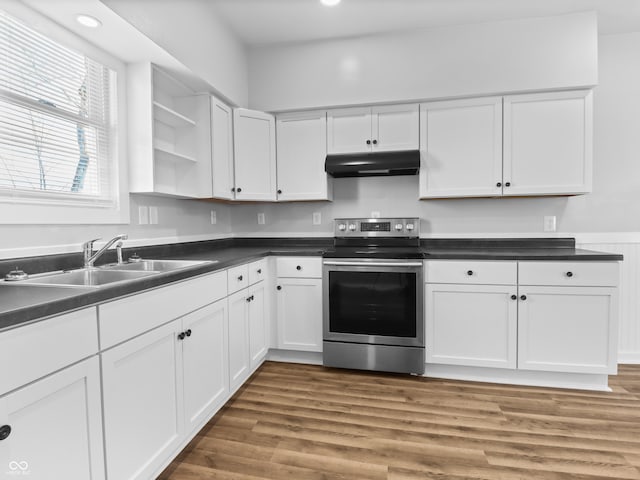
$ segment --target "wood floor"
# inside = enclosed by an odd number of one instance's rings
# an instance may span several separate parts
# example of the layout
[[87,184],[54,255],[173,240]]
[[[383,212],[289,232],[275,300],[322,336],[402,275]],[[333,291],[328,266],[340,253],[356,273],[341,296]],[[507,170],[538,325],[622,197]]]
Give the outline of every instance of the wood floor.
[[610,379],[611,393],[590,392],[440,380],[323,368],[315,366],[266,362],[200,433],[159,478],[163,480],[243,479],[285,479],[289,480],[350,479],[410,480],[419,479],[545,479],[640,479],[640,366],[621,366],[619,375]]

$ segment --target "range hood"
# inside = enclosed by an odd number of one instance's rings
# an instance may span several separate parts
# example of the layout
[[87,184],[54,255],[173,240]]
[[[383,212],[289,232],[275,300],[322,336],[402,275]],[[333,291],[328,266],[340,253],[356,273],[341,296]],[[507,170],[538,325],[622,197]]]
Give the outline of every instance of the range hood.
[[325,171],[329,174],[336,178],[344,177],[384,176],[407,175],[415,175],[418,171],[420,163],[420,155],[419,150],[411,150],[409,151],[397,151],[366,153],[342,154],[327,155],[325,163]]

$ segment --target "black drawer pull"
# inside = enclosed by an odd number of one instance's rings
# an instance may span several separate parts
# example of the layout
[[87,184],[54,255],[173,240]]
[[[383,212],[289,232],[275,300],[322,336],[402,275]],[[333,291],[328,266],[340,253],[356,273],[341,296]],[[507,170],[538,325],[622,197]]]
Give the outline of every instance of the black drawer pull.
[[521,295],[520,298],[523,302],[524,301],[527,299],[527,296],[525,295]]
[[178,340],[184,340],[185,336],[186,336],[185,332],[182,332],[177,336]]
[[296,270],[300,271],[302,268],[299,264],[297,267],[296,265]]
[[257,269],[257,273],[260,274],[262,273],[262,269]]
[[571,271],[567,271],[569,272],[566,272],[566,276],[568,277],[572,277],[573,275],[573,273]]
[[472,276],[474,272],[472,270],[468,270],[467,273],[468,276]]
[[243,280],[243,276],[241,275],[237,277],[238,279],[238,281],[242,281]]
[[513,300],[517,300],[517,296],[515,295],[511,295],[510,299],[511,298]]
[[188,337],[190,337],[192,333],[192,331],[193,330],[190,329],[186,330],[185,335]]
[[281,290],[283,288],[281,286],[277,286],[277,290]]
[[496,182],[496,187],[501,187],[502,185],[501,181],[500,183],[499,181],[497,184]]
[[4,425],[0,427],[0,441],[4,440],[10,436],[12,429],[10,425]]

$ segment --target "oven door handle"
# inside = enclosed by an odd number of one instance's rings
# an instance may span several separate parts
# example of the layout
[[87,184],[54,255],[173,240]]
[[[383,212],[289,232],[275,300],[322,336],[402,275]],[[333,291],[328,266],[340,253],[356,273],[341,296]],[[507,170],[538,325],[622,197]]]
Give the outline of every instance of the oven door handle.
[[370,266],[377,267],[421,267],[423,262],[370,262],[366,261],[362,262],[340,261],[335,261],[325,260],[323,265],[344,266],[355,266],[366,267]]

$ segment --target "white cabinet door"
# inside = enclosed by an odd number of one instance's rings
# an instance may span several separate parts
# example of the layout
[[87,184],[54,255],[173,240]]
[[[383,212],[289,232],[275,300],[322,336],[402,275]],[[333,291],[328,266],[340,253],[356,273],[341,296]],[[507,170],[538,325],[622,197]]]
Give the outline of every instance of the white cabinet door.
[[276,122],[277,154],[277,166],[278,200],[284,201],[303,200],[329,200],[331,196],[329,179],[324,168],[327,151],[327,124],[325,111],[314,111],[295,114],[279,115]]
[[229,369],[229,374],[230,390],[232,393],[248,378],[250,371],[249,336],[248,311],[248,289],[243,289],[228,297],[229,318],[228,335]]
[[430,103],[421,105],[421,147],[420,198],[501,196],[502,189],[502,97],[482,98]]
[[615,374],[617,366],[617,289],[604,287],[565,287],[519,286],[518,369],[530,370],[587,373]]
[[212,153],[212,184],[214,198],[230,199],[234,199],[234,187],[233,124],[233,109],[227,105],[211,95],[211,131]]
[[279,349],[322,352],[322,279],[294,278],[277,278],[277,303],[278,345]]
[[224,402],[229,392],[227,336],[228,321],[227,300],[223,299],[196,311],[182,318],[182,331],[187,333],[182,343],[185,417],[186,433],[190,432],[204,421],[207,416]]
[[9,436],[0,442],[0,470],[4,474],[3,478],[29,478],[35,480],[67,479],[72,480],[97,480],[106,478],[104,474],[99,359],[95,356],[0,398],[0,425],[12,428]]
[[327,151],[331,154],[336,154],[366,152],[371,151],[372,147],[372,132],[371,111],[371,107],[357,108],[351,108],[331,110],[327,112]]
[[267,353],[268,347],[268,334],[265,295],[265,283],[261,282],[248,289],[248,295],[251,300],[248,305],[249,331],[250,367],[252,371],[261,364]]
[[517,287],[506,285],[475,285],[427,284],[425,289],[426,357],[428,363],[516,369],[517,323]]
[[592,110],[592,92],[588,90],[508,96],[504,99],[504,195],[580,194],[590,192],[592,188],[592,145],[593,141]]
[[407,105],[396,105],[372,107],[372,151],[386,151],[417,150],[419,147],[419,108],[418,104],[411,104]]
[[276,160],[275,137],[275,121],[272,115],[262,112],[243,109],[234,109],[234,116],[235,184],[235,199],[240,200],[263,200],[272,201],[276,200]]
[[101,354],[104,407],[106,465],[108,478],[122,480],[149,478],[178,446],[183,431],[183,402],[181,381],[182,361],[182,348],[177,336],[181,331],[181,320],[176,320]]

